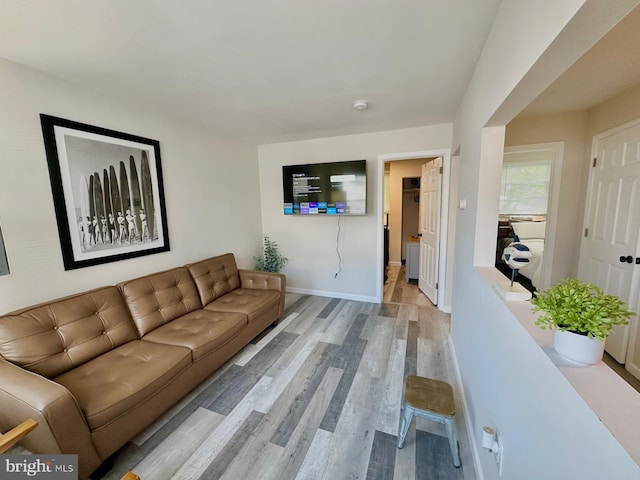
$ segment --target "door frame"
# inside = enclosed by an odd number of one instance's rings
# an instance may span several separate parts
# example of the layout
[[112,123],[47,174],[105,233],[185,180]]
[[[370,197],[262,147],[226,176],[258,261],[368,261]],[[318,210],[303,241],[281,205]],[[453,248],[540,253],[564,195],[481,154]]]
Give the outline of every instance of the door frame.
[[429,150],[383,154],[378,156],[378,172],[376,212],[377,217],[378,231],[377,280],[378,286],[377,302],[382,303],[384,286],[383,277],[384,241],[383,237],[384,215],[384,166],[385,162],[435,157],[442,157],[443,161],[442,186],[440,208],[440,248],[438,264],[438,279],[437,308],[442,311],[450,311],[451,306],[445,305],[446,291],[447,255],[447,241],[449,221],[449,200],[451,165],[451,149],[435,149]]
[[541,277],[541,289],[546,289],[551,285],[553,277],[553,265],[555,249],[556,235],[560,197],[562,170],[564,155],[564,141],[558,142],[505,146],[503,154],[503,167],[504,165],[504,155],[512,153],[523,153],[541,151],[552,151],[551,167],[549,183],[545,238]]

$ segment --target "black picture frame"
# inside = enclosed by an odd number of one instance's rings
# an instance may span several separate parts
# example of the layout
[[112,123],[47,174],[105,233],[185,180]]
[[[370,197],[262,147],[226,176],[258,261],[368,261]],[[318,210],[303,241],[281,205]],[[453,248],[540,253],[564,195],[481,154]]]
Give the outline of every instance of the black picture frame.
[[1,224],[0,227],[0,276],[6,275],[10,275],[10,270],[7,256],[3,237],[2,233]]
[[40,114],[41,124],[65,271],[164,252],[170,250],[159,141],[44,114]]

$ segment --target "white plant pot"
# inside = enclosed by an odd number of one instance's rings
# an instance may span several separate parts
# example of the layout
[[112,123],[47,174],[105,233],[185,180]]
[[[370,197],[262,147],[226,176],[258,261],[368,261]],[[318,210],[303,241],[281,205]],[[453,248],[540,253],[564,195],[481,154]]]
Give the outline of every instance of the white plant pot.
[[605,342],[596,339],[592,339],[585,335],[580,335],[572,332],[566,331],[555,330],[554,339],[554,348],[557,352],[573,361],[584,364],[591,365],[597,363],[601,360],[603,355]]

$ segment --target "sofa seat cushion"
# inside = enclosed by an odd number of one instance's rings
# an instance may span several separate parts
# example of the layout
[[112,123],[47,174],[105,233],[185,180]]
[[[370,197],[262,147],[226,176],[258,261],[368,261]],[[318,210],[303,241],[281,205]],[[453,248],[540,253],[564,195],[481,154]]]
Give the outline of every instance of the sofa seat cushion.
[[165,345],[140,340],[136,340],[125,344],[55,378],[56,382],[66,387],[75,397],[92,431],[105,425],[137,406],[169,384],[174,378],[191,365],[191,355],[187,348]]
[[201,357],[213,352],[233,338],[248,325],[247,317],[244,313],[226,312],[213,312],[206,310],[197,310],[174,320],[154,330],[143,337],[144,341],[187,347],[191,350],[193,361],[197,361]]
[[248,318],[249,322],[255,321],[267,312],[275,308],[276,318],[280,301],[280,292],[272,290],[262,290],[242,288],[238,288],[217,299],[205,306],[205,310],[215,311],[244,313]]

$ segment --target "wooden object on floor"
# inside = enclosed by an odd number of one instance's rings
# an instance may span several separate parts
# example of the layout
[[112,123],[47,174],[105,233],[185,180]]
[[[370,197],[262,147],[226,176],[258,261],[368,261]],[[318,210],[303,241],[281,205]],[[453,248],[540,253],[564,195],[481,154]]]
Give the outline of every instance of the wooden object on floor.
[[134,473],[130,471],[129,471],[120,479],[123,480],[141,480],[139,476]]
[[[1,435],[0,436],[0,454],[1,454],[7,451],[24,437],[38,426],[38,423],[32,419],[28,419],[23,422],[6,433]],[[141,480],[139,476],[129,470],[120,480]]]
[[0,454],[5,452],[19,441],[26,435],[38,426],[38,423],[32,419],[28,419],[23,422],[6,433],[0,436]]
[[[126,471],[132,470],[144,480],[156,478],[231,479],[303,479],[384,478],[459,480],[476,479],[474,462],[465,463],[464,470],[452,467],[449,444],[446,438],[412,427],[401,450],[397,449],[398,416],[403,398],[406,375],[419,374],[448,382],[455,388],[455,375],[448,341],[450,315],[439,311],[418,290],[418,286],[404,283],[404,266],[390,266],[389,281],[400,284],[399,302],[384,305],[294,293],[287,293],[286,312],[278,327],[248,346],[223,368],[187,397],[174,412],[160,420],[115,456],[113,464],[103,478],[120,479]],[[471,458],[470,443],[463,421],[457,431],[460,438],[460,457]],[[461,406],[456,402],[456,417],[461,417]],[[417,305],[417,296],[424,297],[424,306]]]
[[401,406],[400,424],[398,438],[398,448],[402,448],[410,425],[414,415],[434,421],[445,425],[453,458],[454,467],[460,467],[460,461],[455,420],[455,406],[452,386],[445,382],[428,378],[411,375],[407,377],[404,399]]

